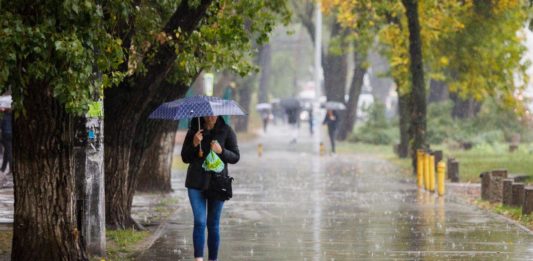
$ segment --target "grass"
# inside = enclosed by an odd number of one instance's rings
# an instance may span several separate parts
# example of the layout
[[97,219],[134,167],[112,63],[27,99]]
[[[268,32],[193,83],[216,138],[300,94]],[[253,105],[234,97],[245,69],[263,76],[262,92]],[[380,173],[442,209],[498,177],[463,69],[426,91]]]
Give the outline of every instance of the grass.
[[478,147],[468,151],[453,150],[451,151],[444,150],[444,154],[450,157],[453,157],[459,161],[460,175],[460,180],[468,182],[479,182],[479,175],[480,173],[496,169],[507,169],[509,173],[514,174],[526,175],[532,177],[533,177],[533,169],[531,166],[531,162],[533,162],[533,153],[525,149],[520,149],[512,153],[498,148],[493,149],[484,147]]
[[[432,146],[432,150],[442,150],[444,154],[445,159],[452,157],[459,161],[460,177],[461,182],[480,183],[479,175],[480,173],[496,169],[507,169],[510,174],[517,174],[530,176],[533,180],[533,167],[530,166],[533,161],[533,144],[521,144],[518,150],[512,153],[508,152],[508,144],[494,144],[492,145],[478,145],[472,149],[467,151],[458,149],[450,149],[443,145]],[[399,159],[393,152],[392,145],[377,145],[345,142],[341,142],[338,147],[339,153],[363,153],[374,154],[397,164],[400,168],[410,170],[411,166],[410,159]]]
[[9,230],[0,230],[0,260],[3,256],[8,255],[8,254],[11,250],[13,232]]
[[152,233],[148,231],[122,230],[106,230],[107,244],[107,260],[132,260],[134,254],[137,250],[137,244],[143,241],[148,238]]
[[178,203],[178,198],[169,197],[168,198],[164,198],[155,206],[155,210],[158,214],[158,216],[162,219],[167,219],[175,210]]
[[400,159],[393,151],[392,145],[376,145],[360,143],[343,142],[339,142],[337,146],[337,153],[353,153],[368,154],[375,155],[379,157],[389,161],[395,164],[406,174],[411,174],[411,162],[410,158]]
[[[113,261],[114,260],[134,260],[134,257],[144,248],[143,243],[148,242],[146,241],[153,233],[155,227],[143,231],[139,231],[130,229],[126,230],[106,230],[107,246],[107,260]],[[151,209],[150,222],[156,222],[156,224],[165,220],[175,211],[178,203],[178,199],[173,197],[163,197]],[[99,258],[94,260],[100,260]]]
[[525,226],[531,230],[533,230],[533,214],[525,215],[522,214],[522,209],[518,207],[505,206],[500,203],[491,203],[487,201],[479,199],[473,202],[481,208],[490,210],[496,213],[507,217],[516,221]]

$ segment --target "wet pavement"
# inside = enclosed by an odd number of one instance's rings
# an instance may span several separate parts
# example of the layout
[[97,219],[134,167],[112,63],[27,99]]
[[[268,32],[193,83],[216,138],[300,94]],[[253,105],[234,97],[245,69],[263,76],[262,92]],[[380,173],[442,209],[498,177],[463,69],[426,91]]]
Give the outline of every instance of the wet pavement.
[[[533,260],[533,234],[501,217],[462,203],[451,196],[440,198],[417,189],[414,181],[400,173],[395,166],[386,161],[364,154],[353,155],[343,154],[321,157],[313,153],[312,139],[305,132],[296,144],[289,144],[290,130],[280,127],[259,137],[257,141],[241,145],[241,161],[236,165],[230,165],[230,173],[234,178],[234,198],[225,204],[221,224],[221,244],[219,260],[441,260],[445,259],[462,260]],[[193,220],[184,185],[185,171],[177,171],[173,180],[173,186],[180,205],[162,234],[152,247],[139,256],[136,260],[193,260],[192,236]],[[263,157],[257,157],[256,147],[258,142],[265,144]]]

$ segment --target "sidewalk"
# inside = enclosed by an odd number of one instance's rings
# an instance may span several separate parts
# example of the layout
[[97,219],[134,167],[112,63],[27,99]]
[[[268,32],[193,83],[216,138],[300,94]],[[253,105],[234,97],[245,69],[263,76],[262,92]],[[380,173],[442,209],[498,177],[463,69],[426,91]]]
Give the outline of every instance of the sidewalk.
[[[221,222],[221,237],[220,260],[346,260],[391,259],[410,260],[419,259],[488,260],[533,260],[533,236],[528,232],[502,218],[455,200],[451,196],[440,198],[417,189],[415,183],[399,173],[395,166],[388,162],[368,155],[339,155],[319,157],[313,153],[312,141],[302,129],[301,139],[294,145],[290,145],[286,134],[288,129],[278,127],[259,137],[257,142],[241,144],[241,161],[236,165],[230,165],[230,173],[234,178],[234,198],[226,203]],[[192,260],[192,215],[183,183],[186,174],[178,173],[173,182],[176,195],[181,199],[179,210],[174,214],[165,231],[152,247],[140,255],[136,260]],[[260,159],[257,155],[256,146],[258,142],[264,143],[264,155]]]

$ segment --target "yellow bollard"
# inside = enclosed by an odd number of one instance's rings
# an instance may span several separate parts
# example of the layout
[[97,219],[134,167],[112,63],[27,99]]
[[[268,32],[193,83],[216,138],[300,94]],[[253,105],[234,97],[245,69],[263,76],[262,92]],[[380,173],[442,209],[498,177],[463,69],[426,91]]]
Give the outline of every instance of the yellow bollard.
[[429,188],[430,192],[435,192],[435,160],[434,155],[430,155],[429,158]]
[[424,151],[422,149],[418,149],[417,152],[416,165],[417,163],[417,184],[418,188],[422,188],[423,186],[424,179],[423,178],[423,155]]
[[423,172],[424,182],[424,186],[425,190],[429,190],[429,154],[425,153],[423,155],[423,166],[424,174]]
[[325,155],[326,151],[325,146],[323,142],[320,142],[320,156],[321,156]]
[[257,149],[258,156],[261,157],[263,152],[263,147],[262,143],[259,143]]
[[438,185],[438,195],[440,196],[444,196],[445,190],[445,182],[446,164],[442,161],[440,161],[437,166]]

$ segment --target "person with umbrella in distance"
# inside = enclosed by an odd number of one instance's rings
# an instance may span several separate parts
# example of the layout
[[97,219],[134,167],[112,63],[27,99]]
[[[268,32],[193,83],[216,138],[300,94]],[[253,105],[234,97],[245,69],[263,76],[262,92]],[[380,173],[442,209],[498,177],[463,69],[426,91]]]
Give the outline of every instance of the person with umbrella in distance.
[[280,101],[282,108],[283,106],[287,115],[288,122],[292,129],[292,139],[290,140],[290,144],[295,144],[297,141],[298,136],[299,132],[299,119],[300,111],[301,107],[300,102],[297,98],[290,97],[292,98],[286,98]]
[[323,125],[327,124],[328,130],[328,135],[330,140],[331,148],[332,153],[335,153],[335,140],[337,127],[339,119],[336,111],[339,110],[344,110],[345,108],[344,104],[343,104],[339,102],[333,102],[331,101],[326,103],[324,106],[326,109],[326,113],[325,117],[323,121]]
[[207,227],[207,236],[208,256],[209,260],[217,260],[219,247],[221,239],[219,229],[221,216],[225,198],[220,198],[209,193],[209,186],[214,178],[211,173],[206,172],[205,164],[212,150],[223,163],[223,167],[217,175],[223,175],[228,176],[228,164],[234,164],[239,161],[240,155],[235,132],[225,122],[221,115],[244,115],[243,110],[234,101],[221,99],[216,97],[199,96],[190,97],[163,104],[149,116],[153,119],[170,119],[175,120],[185,118],[192,118],[191,122],[182,147],[181,155],[183,162],[189,164],[185,183],[194,219],[193,238],[194,254],[195,261],[203,261],[205,240],[205,231]]
[[264,134],[265,132],[266,134],[268,124],[270,119],[270,115],[272,107],[272,105],[268,103],[260,103],[256,105],[256,109],[259,113],[262,121]]

